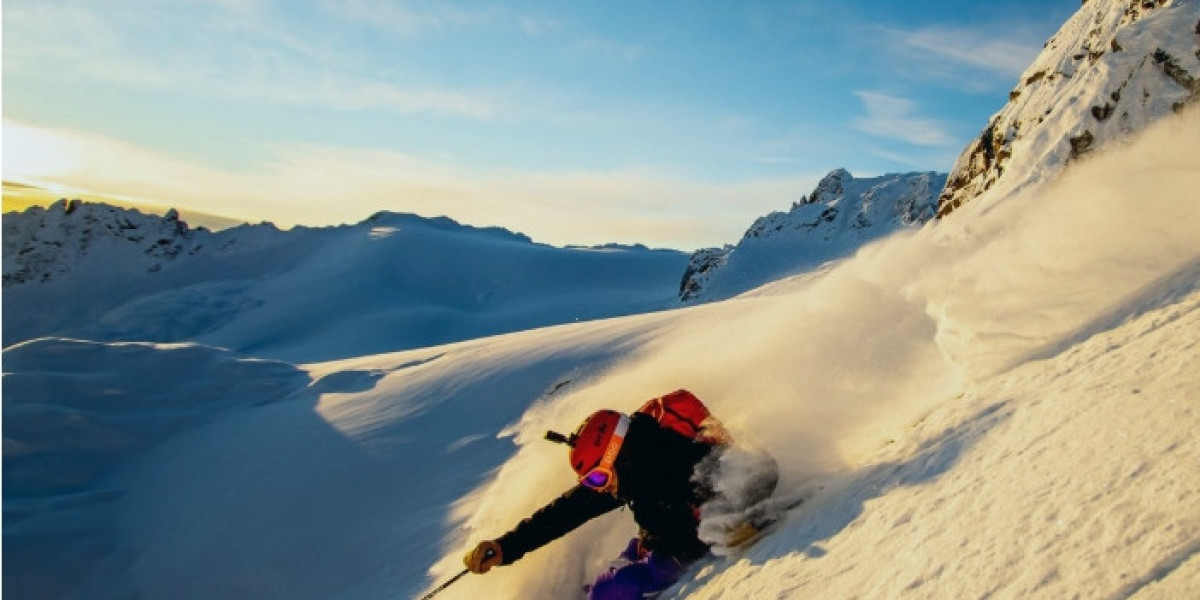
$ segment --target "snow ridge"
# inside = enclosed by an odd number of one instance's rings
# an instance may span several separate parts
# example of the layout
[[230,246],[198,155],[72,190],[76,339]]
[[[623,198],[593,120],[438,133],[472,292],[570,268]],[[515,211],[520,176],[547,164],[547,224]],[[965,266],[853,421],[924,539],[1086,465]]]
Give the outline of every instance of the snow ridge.
[[[174,208],[161,217],[134,209],[64,198],[47,207],[31,207],[25,211],[4,214],[3,283],[5,287],[29,283],[49,283],[77,269],[91,257],[128,268],[131,262],[146,273],[158,273],[171,264],[202,253],[254,250],[288,237],[296,238],[315,231],[344,229],[346,226],[321,228],[298,227],[288,232],[279,231],[273,224],[243,225],[214,233],[204,227],[190,228]],[[532,244],[530,237],[499,227],[476,228],[443,216],[426,218],[413,214],[380,211],[358,225],[381,229],[419,226],[446,232],[470,233],[495,239]]]
[[900,229],[918,227],[932,219],[936,211],[936,196],[945,184],[946,175],[929,172],[891,174],[873,178],[856,178],[844,169],[836,169],[825,176],[815,189],[785,212],[774,212],[756,220],[736,246],[703,249],[694,253],[680,286],[680,298],[684,301],[714,300],[727,298],[789,275],[812,269],[827,261],[847,256],[867,242],[883,237]]
[[191,230],[173,209],[162,217],[147,215],[135,210],[73,200],[61,199],[47,208],[33,207],[22,213],[4,214],[3,267],[3,283],[4,287],[32,282],[46,283],[68,273],[90,254],[102,253],[118,245],[144,256],[142,262],[146,273],[160,272],[164,264],[200,251],[215,235],[203,228]]
[[1081,7],[1046,44],[1043,51],[1020,78],[1007,103],[959,157],[939,198],[938,215],[943,217],[988,190],[995,189],[1000,194],[1057,177],[1068,162],[1142,130],[1166,114],[1176,112],[1200,97],[1200,0],[1086,0]]
[[[533,242],[529,237],[498,227],[477,228],[446,218],[382,212],[354,225],[280,231],[270,224],[240,226],[218,232],[190,228],[173,212],[162,218],[100,204],[60,201],[51,207],[4,215],[4,344],[10,345],[44,336],[70,337],[101,341],[198,342],[277,359],[307,361],[340,358],[364,351],[380,352],[452,342],[524,329],[659,309],[675,304],[675,281],[687,262],[685,253],[641,247],[557,248]],[[339,342],[331,344],[324,336],[337,329]]]

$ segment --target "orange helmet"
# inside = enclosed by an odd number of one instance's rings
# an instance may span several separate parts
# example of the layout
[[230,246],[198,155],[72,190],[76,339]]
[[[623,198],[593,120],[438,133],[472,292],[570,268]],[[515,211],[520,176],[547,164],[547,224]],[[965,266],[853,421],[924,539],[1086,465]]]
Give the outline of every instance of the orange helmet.
[[[629,417],[619,412],[605,409],[595,412],[585,420],[571,437],[571,450],[569,454],[569,461],[574,471],[581,477],[601,464],[616,434],[622,441],[628,429]],[[615,460],[615,453],[619,451],[619,445],[612,453],[610,460]]]

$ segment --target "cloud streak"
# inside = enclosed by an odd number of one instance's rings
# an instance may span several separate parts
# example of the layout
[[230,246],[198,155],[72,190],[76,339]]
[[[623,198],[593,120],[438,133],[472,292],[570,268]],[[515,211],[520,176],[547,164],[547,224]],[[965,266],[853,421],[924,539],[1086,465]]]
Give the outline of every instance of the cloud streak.
[[[488,121],[504,110],[497,99],[478,89],[460,89],[407,75],[398,82],[381,78],[352,51],[338,50],[330,39],[309,39],[297,31],[288,31],[255,15],[255,4],[217,3],[223,10],[195,19],[185,12],[140,11],[137,15],[100,13],[101,8],[45,3],[5,8],[6,68],[26,77],[126,85],[147,89],[196,93],[212,98],[235,100],[262,105],[302,105],[335,110],[382,110],[405,114],[446,115]],[[55,31],[66,43],[46,43],[45,31]]]
[[960,29],[938,28],[928,28],[899,34],[903,45],[915,52],[927,54],[933,61],[943,61],[1002,76],[1017,77],[1037,55],[1036,46],[1023,42],[1013,42],[1006,39],[988,39],[978,32]]
[[859,91],[854,94],[860,99],[866,112],[865,116],[855,119],[852,123],[855,129],[875,136],[902,141],[921,146],[951,146],[957,144],[957,140],[946,130],[945,124],[934,119],[922,117],[915,114],[916,104],[905,98],[872,91]]
[[458,8],[451,4],[426,4],[421,11],[413,8],[411,4],[380,0],[325,0],[322,7],[331,14],[389,32],[404,35],[413,35],[432,30],[454,29],[487,23],[493,19],[494,11],[490,10],[474,12]]
[[904,75],[976,92],[989,90],[1012,83],[1035,58],[1041,46],[1041,40],[1021,26],[977,28],[938,25],[914,29],[902,29],[875,25],[873,37],[892,66]]
[[686,249],[734,242],[758,215],[783,208],[820,179],[817,175],[783,179],[761,179],[725,184],[696,183],[649,170],[632,169],[558,172],[472,169],[395,152],[316,145],[277,146],[270,149],[270,160],[231,171],[201,166],[107,138],[28,126],[5,120],[6,135],[5,177],[46,185],[54,184],[249,221],[270,220],[281,226],[353,223],[383,209],[431,216],[446,215],[466,223],[484,226],[498,225],[526,233],[539,242],[557,244],[637,243]]

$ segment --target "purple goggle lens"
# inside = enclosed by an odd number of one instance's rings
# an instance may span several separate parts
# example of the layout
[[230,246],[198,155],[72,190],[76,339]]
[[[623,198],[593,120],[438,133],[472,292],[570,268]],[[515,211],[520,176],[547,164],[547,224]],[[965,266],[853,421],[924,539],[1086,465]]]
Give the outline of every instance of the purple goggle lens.
[[600,489],[605,487],[609,482],[610,477],[606,472],[594,470],[587,474],[583,480],[584,484],[592,488]]

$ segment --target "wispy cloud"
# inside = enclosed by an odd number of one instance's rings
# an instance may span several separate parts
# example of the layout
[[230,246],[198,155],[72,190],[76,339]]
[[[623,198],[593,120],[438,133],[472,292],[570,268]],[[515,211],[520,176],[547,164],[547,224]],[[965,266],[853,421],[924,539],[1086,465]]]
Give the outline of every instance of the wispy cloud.
[[1037,54],[1039,48],[1028,40],[1013,40],[1006,37],[990,37],[978,31],[962,29],[932,27],[913,31],[896,33],[903,45],[917,53],[923,53],[935,61],[943,61],[1004,76],[1016,77],[1027,67]]
[[637,44],[622,42],[589,34],[585,34],[569,44],[566,50],[577,54],[594,57],[609,62],[616,62],[625,63],[634,62],[642,58],[647,52],[647,47]]
[[219,95],[262,104],[309,106],[338,111],[383,110],[404,114],[436,114],[464,117],[476,120],[490,120],[502,112],[498,102],[479,93],[447,88],[421,87],[402,87],[386,81],[345,78],[331,73],[315,73],[310,76],[294,79],[272,79],[264,80],[244,79],[219,91]]
[[900,97],[872,91],[858,91],[854,93],[862,102],[866,115],[853,120],[854,128],[870,135],[897,140],[921,146],[947,146],[956,144],[957,140],[946,129],[946,125],[938,120],[915,115],[916,105],[913,101]]
[[479,25],[492,21],[499,14],[496,9],[468,10],[452,3],[423,3],[419,8],[408,2],[397,2],[393,0],[324,0],[323,6],[330,14],[398,34],[415,34],[432,30],[444,30]]
[[557,244],[642,243],[685,249],[735,242],[756,216],[786,207],[800,191],[812,188],[818,176],[705,184],[647,169],[551,171],[468,168],[457,164],[392,151],[307,144],[271,147],[263,161],[231,170],[203,166],[100,136],[30,126],[5,120],[6,140],[4,174],[19,181],[66,187],[251,221],[270,220],[281,226],[335,224],[359,221],[380,210],[411,212],[427,216],[446,215],[469,224],[503,226],[526,233],[540,242]]
[[521,30],[527,37],[536,38],[551,35],[560,32],[564,26],[563,22],[559,18],[528,15],[522,15],[515,18]]
[[[382,110],[405,114],[437,114],[480,120],[492,119],[502,111],[500,100],[478,90],[462,89],[412,77],[396,81],[382,79],[354,51],[338,49],[331,39],[310,38],[256,15],[257,1],[212,0],[221,10],[198,17],[167,11],[102,13],[85,5],[47,2],[5,8],[5,68],[26,77],[49,78],[59,81],[97,82],[138,88],[184,92],[265,105],[302,105],[331,110]],[[56,37],[70,43],[46,43],[45,31],[56,31]]]
[[899,152],[879,147],[871,146],[863,149],[867,153],[898,165],[902,165],[910,169],[923,171],[931,169],[931,165],[952,165],[957,157],[957,152],[948,148],[923,152]]
[[999,27],[994,25],[986,28],[977,28],[946,26],[932,26],[915,29],[900,29],[882,26],[875,26],[873,38],[880,45],[893,66],[907,76],[930,80],[969,90],[983,90],[1011,84],[1032,61],[1040,50],[1042,39],[1025,28],[1018,26]]

